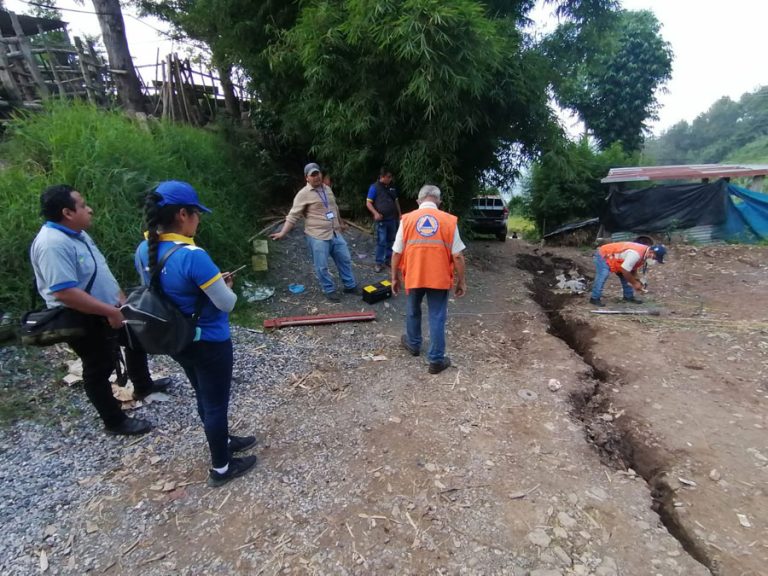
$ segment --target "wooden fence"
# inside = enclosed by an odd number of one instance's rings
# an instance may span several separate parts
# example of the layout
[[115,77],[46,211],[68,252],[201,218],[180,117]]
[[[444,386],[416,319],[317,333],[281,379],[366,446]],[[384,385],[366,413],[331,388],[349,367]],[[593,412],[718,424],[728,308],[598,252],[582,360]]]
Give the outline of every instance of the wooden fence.
[[[20,15],[0,9],[0,122],[4,112],[16,107],[38,109],[43,100],[50,97],[81,98],[99,106],[109,106],[116,98],[113,76],[124,71],[111,69],[95,50],[93,44],[74,37],[74,46],[68,36],[65,22]],[[202,125],[216,115],[216,110],[225,106],[219,94],[219,79],[201,68],[193,70],[189,60],[181,60],[175,53],[160,61],[159,54],[156,64],[136,67],[146,101],[146,110],[154,115],[174,121]],[[151,67],[155,69],[155,81],[145,82],[141,71]],[[240,103],[248,101],[242,88],[236,86]]]

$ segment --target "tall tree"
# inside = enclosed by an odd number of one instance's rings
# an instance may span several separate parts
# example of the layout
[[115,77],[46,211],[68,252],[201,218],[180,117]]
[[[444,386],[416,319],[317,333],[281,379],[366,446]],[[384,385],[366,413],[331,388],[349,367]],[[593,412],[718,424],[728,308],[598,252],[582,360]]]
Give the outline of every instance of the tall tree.
[[107,51],[108,58],[120,102],[125,109],[131,112],[145,112],[145,105],[140,83],[133,64],[127,40],[124,21],[119,0],[92,0],[102,33],[103,42]]
[[619,141],[626,151],[640,150],[647,130],[648,121],[656,119],[658,104],[656,96],[671,76],[672,50],[660,35],[660,26],[655,16],[649,11],[621,11],[616,13],[607,13],[604,18],[583,23],[568,22],[559,27],[543,45],[556,71],[554,82],[555,97],[562,106],[576,111],[603,148]]

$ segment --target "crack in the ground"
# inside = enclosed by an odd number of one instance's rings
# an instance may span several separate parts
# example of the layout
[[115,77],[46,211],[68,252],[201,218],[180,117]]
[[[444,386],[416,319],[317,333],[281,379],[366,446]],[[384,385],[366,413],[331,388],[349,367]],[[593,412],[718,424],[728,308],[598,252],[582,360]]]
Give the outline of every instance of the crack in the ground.
[[591,368],[591,375],[583,378],[584,389],[571,395],[574,416],[583,422],[587,439],[598,451],[604,465],[625,470],[632,467],[648,484],[653,501],[652,507],[668,531],[691,557],[706,567],[713,576],[721,576],[719,564],[697,540],[681,521],[674,505],[674,489],[667,481],[665,456],[659,451],[647,446],[626,417],[621,419],[621,423],[599,417],[609,412],[615,371],[595,357],[592,348],[594,330],[586,323],[566,318],[561,311],[564,306],[568,296],[554,293],[546,279],[555,277],[555,270],[569,270],[576,267],[572,261],[560,258],[549,253],[542,255],[518,254],[517,268],[531,273],[533,279],[528,285],[532,298],[546,314],[549,324],[548,332],[568,345]]

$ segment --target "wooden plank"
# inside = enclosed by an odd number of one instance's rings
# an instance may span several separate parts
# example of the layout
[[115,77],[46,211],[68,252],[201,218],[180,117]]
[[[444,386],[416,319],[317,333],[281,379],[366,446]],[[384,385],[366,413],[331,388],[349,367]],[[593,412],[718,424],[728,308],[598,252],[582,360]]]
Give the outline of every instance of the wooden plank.
[[10,69],[10,64],[7,57],[8,48],[4,43],[0,43],[0,82],[10,100],[18,102],[22,100],[21,92],[19,87],[16,82]]
[[66,97],[66,90],[56,66],[56,56],[51,50],[50,44],[47,40],[42,27],[38,23],[38,30],[46,53],[48,57],[49,66],[48,66],[59,93],[62,98]]
[[89,70],[86,61],[86,54],[81,40],[79,37],[75,37],[75,44],[78,55],[78,63],[83,76],[83,82],[88,101],[94,105],[98,104],[96,93],[92,84]]
[[311,316],[284,317],[264,320],[263,325],[264,329],[268,330],[272,330],[290,326],[311,325],[325,324],[345,322],[371,321],[376,319],[376,314],[373,310],[366,312],[348,312],[333,314],[322,314]]
[[19,38],[19,45],[20,51],[24,54],[27,65],[32,76],[42,97],[48,97],[50,93],[40,70],[38,67],[35,56],[31,52],[31,45],[25,36],[17,15],[14,12],[8,11],[15,32]]

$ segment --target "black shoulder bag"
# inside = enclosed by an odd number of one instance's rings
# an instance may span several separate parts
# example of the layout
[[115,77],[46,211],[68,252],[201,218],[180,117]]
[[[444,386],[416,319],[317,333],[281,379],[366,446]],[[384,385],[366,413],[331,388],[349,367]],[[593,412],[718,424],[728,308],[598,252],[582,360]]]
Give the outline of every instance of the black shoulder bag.
[[[84,337],[92,325],[90,315],[78,311],[64,306],[40,309],[25,313],[21,319],[20,334],[22,344],[27,345],[43,347]],[[97,262],[90,247],[86,241],[81,240],[86,246],[94,261],[94,271],[84,291],[89,295],[98,271]]]
[[158,263],[148,285],[142,286],[131,292],[121,310],[125,319],[129,344],[132,348],[138,347],[150,354],[174,355],[182,351],[194,341],[196,335],[197,323],[203,304],[203,298],[199,299],[194,313],[191,317],[184,314],[178,307],[163,291],[160,284],[160,274],[169,258],[178,250],[184,247],[184,244],[177,244],[169,250]]

